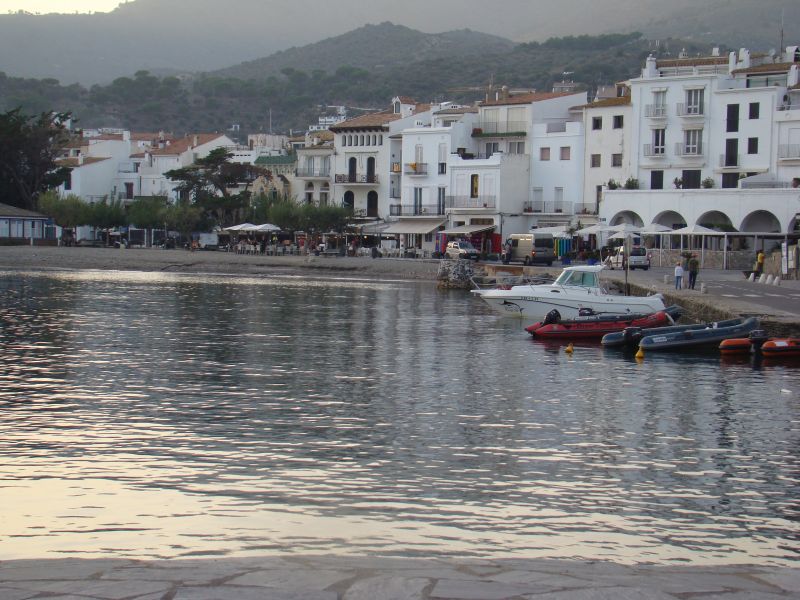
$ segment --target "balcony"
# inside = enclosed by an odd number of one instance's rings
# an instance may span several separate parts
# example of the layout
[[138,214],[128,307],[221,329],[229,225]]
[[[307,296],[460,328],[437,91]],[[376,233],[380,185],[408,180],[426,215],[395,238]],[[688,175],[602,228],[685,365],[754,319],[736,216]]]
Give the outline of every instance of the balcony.
[[525,202],[523,205],[523,213],[546,214],[571,214],[572,204],[564,201],[545,201],[538,200],[530,202]]
[[661,145],[659,146],[651,144],[645,144],[643,147],[643,156],[653,158],[661,158],[665,157],[665,146]]
[[445,214],[444,206],[432,205],[428,204],[424,205],[418,205],[392,204],[390,207],[390,216],[397,217],[428,216],[441,216]]
[[496,208],[496,196],[479,196],[475,197],[467,196],[446,196],[446,207],[450,209],[480,209],[485,208],[492,209]]
[[688,145],[678,142],[675,147],[675,152],[676,156],[687,157],[698,157],[703,156],[702,144],[692,145]]
[[696,117],[703,117],[705,113],[704,112],[704,105],[688,105],[684,103],[677,103],[677,115],[683,117],[689,118]]
[[778,148],[778,158],[782,160],[796,160],[800,159],[800,144],[781,144]]
[[523,137],[527,135],[528,124],[526,122],[514,121],[509,121],[505,122],[482,122],[473,129],[472,133],[472,137]]
[[719,166],[722,168],[741,167],[741,155],[735,154],[723,154],[720,155]]
[[298,168],[295,172],[296,177],[300,178],[315,179],[328,179],[330,175],[330,168],[320,168],[314,169]]
[[596,203],[574,203],[574,215],[597,215],[598,213],[597,207]]
[[404,174],[414,176],[424,176],[428,174],[428,163],[406,163],[404,166]]
[[645,106],[645,117],[653,119],[662,119],[667,117],[667,110],[665,105],[650,104]]
[[379,180],[378,175],[374,174],[335,174],[335,183],[340,184],[363,185],[375,185],[379,184]]

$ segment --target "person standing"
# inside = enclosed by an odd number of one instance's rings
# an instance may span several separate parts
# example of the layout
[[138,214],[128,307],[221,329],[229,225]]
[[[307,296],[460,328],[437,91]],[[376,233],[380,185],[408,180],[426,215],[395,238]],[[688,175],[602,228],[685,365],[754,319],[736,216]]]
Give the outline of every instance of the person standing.
[[689,278],[688,285],[689,289],[694,290],[697,278],[699,271],[699,262],[697,258],[696,254],[693,254],[688,262],[688,270]]
[[763,274],[765,256],[763,250],[759,250],[756,261],[756,274],[759,275]]
[[681,289],[682,285],[682,280],[684,271],[680,260],[676,265],[674,272],[675,280],[675,289],[677,290]]

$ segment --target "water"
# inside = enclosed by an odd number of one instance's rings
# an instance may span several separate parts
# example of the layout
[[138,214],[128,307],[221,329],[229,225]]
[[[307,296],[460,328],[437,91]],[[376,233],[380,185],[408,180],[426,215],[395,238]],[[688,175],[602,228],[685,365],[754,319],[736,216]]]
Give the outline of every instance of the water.
[[303,553],[575,558],[623,562],[792,564],[797,559],[800,486],[800,368],[777,364],[723,363],[717,356],[649,356],[641,363],[595,346],[578,347],[574,355],[530,339],[518,321],[502,319],[464,292],[439,292],[430,284],[286,277],[256,279],[127,273],[0,273],[0,537],[0,558],[85,556],[170,557]]

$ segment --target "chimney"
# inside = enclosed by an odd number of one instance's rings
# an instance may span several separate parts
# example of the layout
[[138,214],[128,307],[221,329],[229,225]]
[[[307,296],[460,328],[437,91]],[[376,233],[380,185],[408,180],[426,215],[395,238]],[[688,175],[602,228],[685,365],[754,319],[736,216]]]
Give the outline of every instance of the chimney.
[[657,62],[655,57],[651,54],[647,56],[645,68],[642,74],[643,78],[657,78],[659,75],[657,67]]
[[509,90],[508,86],[503,85],[501,89],[501,97],[503,101],[508,100],[509,96]]
[[735,69],[736,71],[737,65],[737,61],[736,54],[733,50],[729,53],[728,68],[729,74],[732,74]]
[[714,47],[712,50],[712,56],[715,57],[719,57],[720,55],[720,48],[718,47]]
[[198,137],[199,136],[195,135],[193,137],[193,142],[192,146],[195,147],[198,145]]

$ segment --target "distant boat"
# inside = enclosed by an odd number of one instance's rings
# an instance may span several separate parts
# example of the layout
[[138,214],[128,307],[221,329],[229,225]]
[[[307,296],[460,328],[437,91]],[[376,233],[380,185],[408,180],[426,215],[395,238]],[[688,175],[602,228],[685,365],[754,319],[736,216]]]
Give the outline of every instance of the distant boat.
[[800,338],[779,338],[766,341],[761,347],[761,353],[766,358],[800,358]]
[[544,321],[528,326],[525,330],[534,337],[544,339],[598,339],[609,333],[621,331],[628,327],[653,328],[674,324],[675,320],[679,318],[683,309],[676,304],[664,310],[647,315],[632,315],[628,316],[612,315],[582,315],[572,320],[553,322],[546,317]]
[[528,318],[535,321],[542,321],[550,311],[556,311],[561,319],[574,319],[580,316],[580,310],[589,309],[596,314],[623,316],[651,314],[666,309],[663,298],[660,294],[645,296],[629,296],[610,294],[601,286],[599,275],[604,265],[566,267],[555,281],[548,285],[516,285],[509,288],[478,289],[471,292],[482,298],[489,306],[502,315]]
[[670,351],[692,349],[707,347],[717,348],[723,340],[731,338],[740,338],[759,328],[759,320],[754,317],[739,319],[734,322],[721,322],[709,323],[703,328],[669,332],[658,332],[642,337],[639,343],[639,348],[644,351]]

